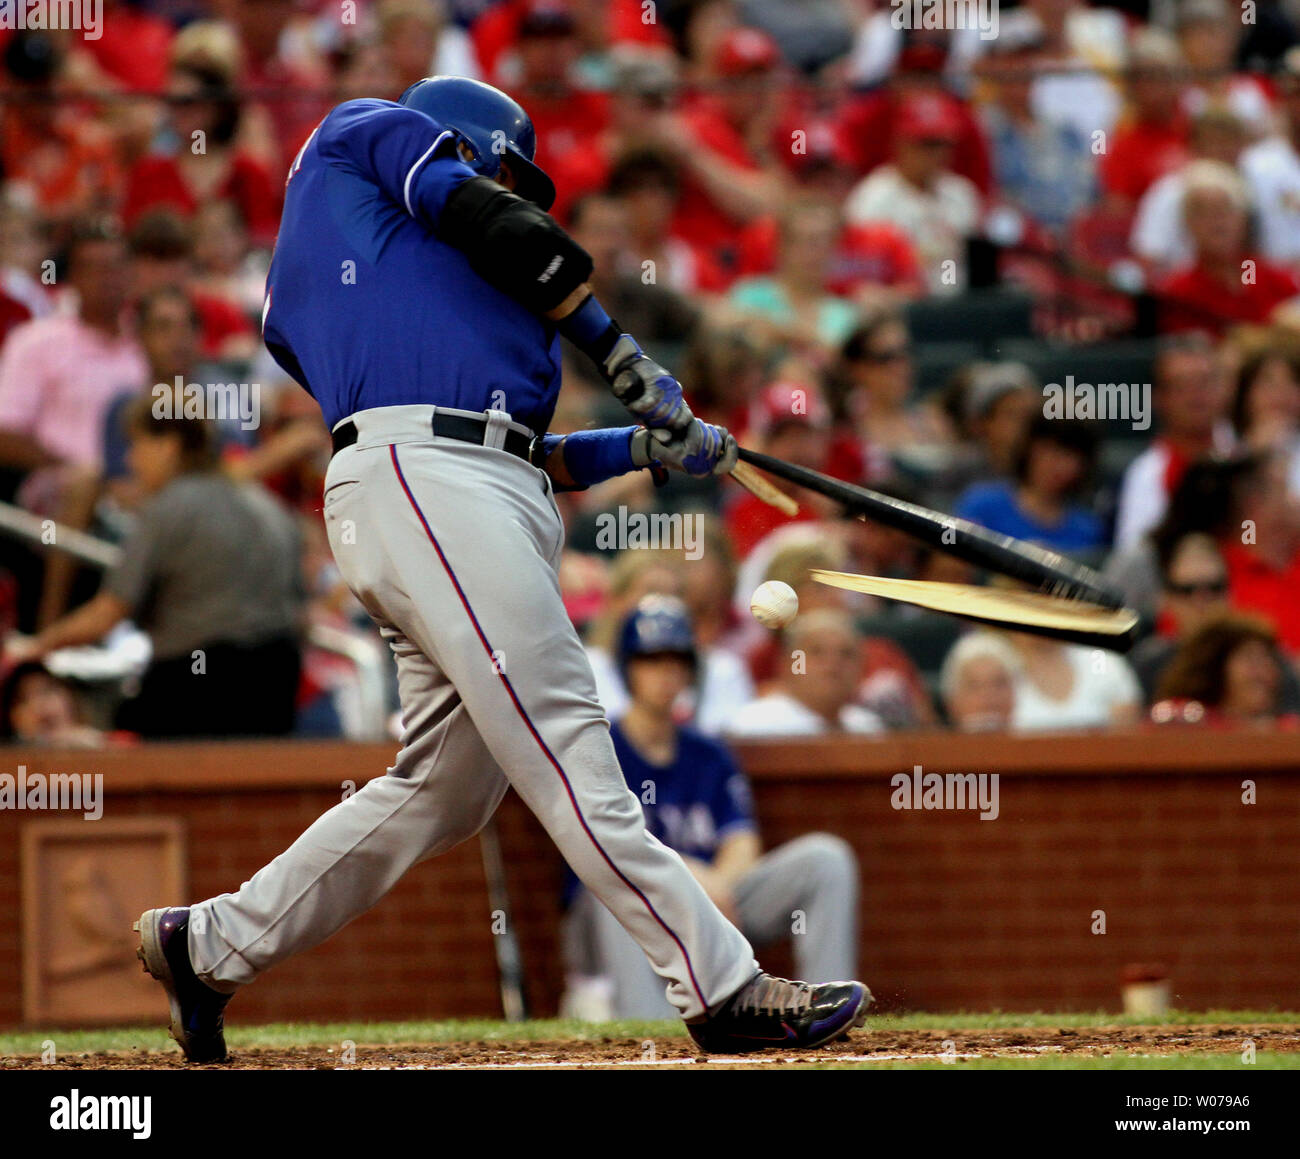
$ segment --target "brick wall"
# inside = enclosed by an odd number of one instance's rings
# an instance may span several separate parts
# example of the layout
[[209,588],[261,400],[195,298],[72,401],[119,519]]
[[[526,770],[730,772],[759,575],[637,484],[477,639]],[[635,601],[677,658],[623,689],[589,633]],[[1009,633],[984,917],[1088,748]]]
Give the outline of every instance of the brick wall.
[[[752,746],[742,750],[769,845],[815,829],[836,833],[853,843],[862,869],[862,973],[884,1006],[930,1010],[1119,1008],[1118,972],[1129,962],[1161,961],[1171,968],[1177,1005],[1190,1008],[1295,1007],[1300,1001],[1300,741],[1287,737],[1174,732],[1086,738],[958,738],[941,735]],[[477,842],[415,868],[381,904],[325,944],[279,967],[239,996],[238,1020],[434,1018],[496,1014],[500,1010],[487,897]],[[339,799],[341,782],[382,770],[392,754],[385,746],[267,744],[258,746],[160,746],[101,754],[11,753],[0,771],[104,772],[108,817],[181,817],[187,834],[190,893],[199,898],[236,887]],[[560,862],[541,829],[512,794],[498,817],[534,1013],[553,1014],[563,981],[555,943]],[[974,812],[894,810],[889,778],[918,764],[927,771],[1000,773],[1000,818],[981,822]],[[0,1027],[21,1023],[19,832],[33,814],[0,811]],[[767,966],[789,969],[787,947],[759,955]],[[1242,805],[1242,780],[1256,782],[1257,804]],[[1105,910],[1106,934],[1091,933],[1095,910]]]

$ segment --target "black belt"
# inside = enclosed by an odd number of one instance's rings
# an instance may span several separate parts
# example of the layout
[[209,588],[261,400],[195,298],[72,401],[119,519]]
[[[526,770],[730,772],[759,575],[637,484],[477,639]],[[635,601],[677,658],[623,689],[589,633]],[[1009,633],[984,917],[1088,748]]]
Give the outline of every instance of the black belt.
[[[464,416],[436,414],[432,417],[431,432],[435,436],[448,438],[483,446],[488,424],[486,420]],[[507,430],[502,449],[530,463],[534,444],[540,447],[541,441],[519,431]],[[333,453],[337,452],[356,443],[359,436],[356,425],[350,418],[332,430]]]

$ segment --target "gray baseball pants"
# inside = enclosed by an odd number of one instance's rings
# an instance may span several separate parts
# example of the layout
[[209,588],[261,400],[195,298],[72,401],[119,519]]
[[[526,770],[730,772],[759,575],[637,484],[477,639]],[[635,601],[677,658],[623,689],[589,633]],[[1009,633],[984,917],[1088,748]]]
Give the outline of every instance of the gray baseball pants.
[[230,992],[291,955],[315,946],[376,903],[410,867],[477,834],[511,785],[544,826],[574,871],[643,950],[680,1017],[697,1018],[737,991],[758,969],[749,942],[721,915],[678,856],[646,832],[638,798],[625,786],[582,644],[562,604],[557,575],[564,532],[549,480],[541,471],[501,448],[509,417],[489,411],[493,433],[482,447],[430,435],[431,406],[396,406],[357,412],[358,442],[336,453],[327,471],[323,504],[331,548],[345,580],[380,628],[396,659],[404,730],[395,765],[315,821],[294,844],[238,889],[192,906],[189,948],[196,974],[215,989]]
[[[816,984],[854,978],[857,972],[857,939],[858,865],[852,849],[842,838],[814,832],[768,851],[737,884],[734,895],[737,918],[742,932],[760,947],[789,937],[792,946],[797,977]],[[665,1000],[663,987],[628,934],[590,894],[581,890],[565,920],[573,926],[566,933],[571,945],[581,947],[581,970],[611,979],[613,1012],[617,1018],[654,1019],[672,1018],[674,1012]]]

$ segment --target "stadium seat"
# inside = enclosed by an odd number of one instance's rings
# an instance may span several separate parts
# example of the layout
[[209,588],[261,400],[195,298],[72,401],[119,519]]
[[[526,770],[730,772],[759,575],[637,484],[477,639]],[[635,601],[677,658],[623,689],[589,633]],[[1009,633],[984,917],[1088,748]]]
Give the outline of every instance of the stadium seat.
[[[1077,384],[1122,383],[1152,384],[1153,378],[1154,342],[1142,339],[1131,339],[1071,347],[1031,340],[1013,338],[1000,343],[999,357],[1027,363],[1043,384],[1056,383],[1065,384],[1069,375]],[[1119,419],[1106,422],[1106,439],[1148,442],[1151,436],[1151,429],[1135,429],[1130,421]]]
[[910,615],[886,612],[858,618],[858,627],[865,635],[888,638],[904,651],[927,679],[927,683],[932,684],[949,650],[967,626],[955,618],[929,613]]
[[986,290],[943,298],[933,298],[912,303],[907,308],[908,323],[914,341],[918,343],[968,341],[978,343],[988,354],[990,342],[1014,337],[1027,338],[1033,334],[1031,325],[1032,297],[1021,292],[1002,290]]
[[914,379],[913,388],[915,396],[920,397],[941,389],[955,371],[981,359],[982,353],[978,343],[971,341],[935,341],[917,344],[914,355]]

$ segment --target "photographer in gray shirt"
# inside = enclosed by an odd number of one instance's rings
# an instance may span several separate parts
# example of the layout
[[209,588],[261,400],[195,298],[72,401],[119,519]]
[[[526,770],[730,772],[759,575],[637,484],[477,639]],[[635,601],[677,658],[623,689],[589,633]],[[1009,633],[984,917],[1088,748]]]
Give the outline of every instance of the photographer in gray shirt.
[[15,658],[40,657],[57,648],[96,642],[121,620],[131,618],[152,640],[152,659],[136,696],[121,707],[119,726],[149,737],[282,735],[292,730],[300,666],[299,635],[305,596],[300,574],[299,537],[292,516],[264,488],[231,480],[220,467],[214,424],[204,419],[156,416],[150,398],[141,398],[127,414],[130,470],[148,497],[123,548],[123,556],[94,598],[17,647]]

